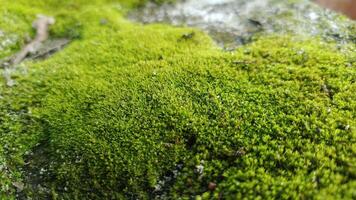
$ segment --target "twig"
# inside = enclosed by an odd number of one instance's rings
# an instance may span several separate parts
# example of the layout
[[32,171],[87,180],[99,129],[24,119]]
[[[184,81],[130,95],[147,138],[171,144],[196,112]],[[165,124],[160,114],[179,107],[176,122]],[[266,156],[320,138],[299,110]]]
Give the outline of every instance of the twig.
[[47,40],[49,34],[48,32],[49,26],[55,23],[55,22],[54,18],[45,16],[43,15],[38,15],[37,19],[33,24],[33,28],[37,29],[36,30],[36,35],[35,39],[25,46],[20,52],[16,54],[14,58],[11,59],[9,64],[13,66],[18,64],[22,62],[26,57],[29,53],[33,53],[36,52],[41,45],[45,40]]
[[12,70],[13,72],[13,67],[21,63],[30,53],[34,53],[40,48],[42,43],[48,39],[49,33],[49,26],[54,24],[55,22],[54,18],[45,16],[43,15],[38,15],[36,20],[34,21],[32,25],[36,30],[36,37],[29,43],[24,47],[22,48],[20,52],[16,54],[12,57],[4,61],[0,61],[0,67],[4,68],[4,70],[3,75],[6,82],[7,86],[11,87],[15,84],[14,80],[12,80],[11,76]]

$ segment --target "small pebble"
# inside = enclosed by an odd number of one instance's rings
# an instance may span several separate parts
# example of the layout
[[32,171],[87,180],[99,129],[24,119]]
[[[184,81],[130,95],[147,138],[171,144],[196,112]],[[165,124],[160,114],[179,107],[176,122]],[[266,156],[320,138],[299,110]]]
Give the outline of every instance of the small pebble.
[[208,187],[208,188],[210,191],[214,191],[216,189],[217,185],[217,184],[213,182],[209,182]]
[[350,125],[346,125],[345,128],[345,130],[349,130],[350,129]]
[[203,165],[200,165],[196,166],[196,171],[198,174],[202,174],[204,170],[204,166]]
[[104,25],[108,24],[108,20],[103,18],[104,19],[100,19],[100,25]]
[[24,187],[24,183],[20,182],[14,182],[12,183],[15,188],[16,186],[17,191],[19,192],[23,191]]

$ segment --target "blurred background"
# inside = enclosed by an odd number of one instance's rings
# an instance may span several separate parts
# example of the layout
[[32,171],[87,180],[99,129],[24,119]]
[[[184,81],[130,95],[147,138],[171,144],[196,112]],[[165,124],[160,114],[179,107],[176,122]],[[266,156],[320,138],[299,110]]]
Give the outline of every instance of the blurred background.
[[356,0],[315,0],[317,3],[327,8],[335,10],[343,13],[351,18],[356,20]]

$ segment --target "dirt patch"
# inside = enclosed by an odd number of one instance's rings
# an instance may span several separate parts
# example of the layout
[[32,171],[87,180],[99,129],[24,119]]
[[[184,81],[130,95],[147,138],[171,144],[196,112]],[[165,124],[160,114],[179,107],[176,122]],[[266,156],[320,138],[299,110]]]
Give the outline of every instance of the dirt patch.
[[48,152],[48,141],[42,141],[38,146],[34,148],[32,152],[28,154],[25,158],[26,162],[23,171],[23,175],[24,180],[21,184],[23,188],[22,190],[17,189],[17,195],[16,195],[18,199],[24,199],[22,200],[29,199],[30,194],[36,194],[35,199],[51,199],[51,189],[48,184],[46,184],[51,177],[49,171],[49,156],[50,152]]

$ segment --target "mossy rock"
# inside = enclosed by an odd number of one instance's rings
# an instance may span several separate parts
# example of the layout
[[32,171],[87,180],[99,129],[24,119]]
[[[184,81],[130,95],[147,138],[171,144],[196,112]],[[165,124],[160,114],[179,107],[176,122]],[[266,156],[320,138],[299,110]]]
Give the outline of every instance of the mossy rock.
[[[0,29],[9,34],[18,35],[20,42],[31,29],[31,22],[37,13],[52,14],[57,18],[57,24],[51,28],[51,35],[57,37],[70,37],[73,41],[67,47],[50,58],[42,61],[28,61],[20,65],[12,76],[18,83],[13,87],[0,86],[0,196],[4,199],[26,198],[49,199],[177,199],[355,199],[355,182],[356,92],[356,47],[352,40],[342,45],[316,37],[309,37],[304,35],[282,34],[263,36],[231,52],[223,51],[215,45],[210,37],[197,29],[172,27],[168,25],[145,25],[135,24],[125,19],[124,13],[143,2],[137,1],[30,1],[20,0],[12,1],[0,0],[2,7],[0,15],[8,15],[17,21],[13,24],[0,23]],[[9,49],[6,56],[20,48],[21,42]],[[353,24],[345,19],[345,24]]]

